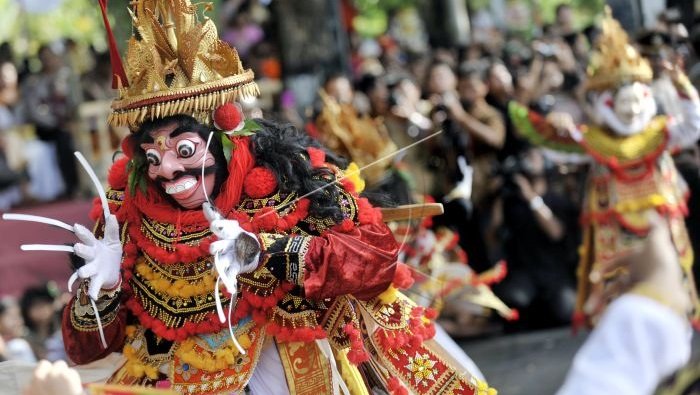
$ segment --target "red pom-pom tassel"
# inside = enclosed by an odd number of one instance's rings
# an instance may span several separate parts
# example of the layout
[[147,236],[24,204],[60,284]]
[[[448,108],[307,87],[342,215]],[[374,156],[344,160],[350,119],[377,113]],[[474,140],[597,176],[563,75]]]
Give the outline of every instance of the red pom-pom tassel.
[[408,395],[409,393],[408,391],[399,380],[395,377],[391,377],[388,381],[387,384],[387,388],[391,394],[392,395]]
[[223,131],[233,131],[242,127],[244,120],[243,114],[239,106],[233,103],[225,103],[217,108],[214,112],[213,117],[215,127]]
[[349,323],[344,326],[343,329],[348,336],[350,340],[350,350],[347,355],[349,362],[355,365],[359,365],[360,363],[365,362],[369,360],[369,355],[366,350],[362,341],[361,336],[359,330]]
[[398,263],[396,269],[394,277],[392,283],[397,289],[406,289],[411,287],[414,283],[414,279],[412,275],[411,270],[407,265],[402,263]]
[[249,172],[244,181],[244,192],[252,198],[257,199],[272,195],[276,190],[278,185],[276,176],[270,169],[263,167],[255,167]]

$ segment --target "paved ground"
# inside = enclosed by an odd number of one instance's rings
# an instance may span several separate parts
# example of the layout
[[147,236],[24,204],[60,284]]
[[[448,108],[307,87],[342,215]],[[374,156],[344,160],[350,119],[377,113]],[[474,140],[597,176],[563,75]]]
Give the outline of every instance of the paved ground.
[[[497,336],[489,338],[466,340],[458,342],[480,368],[491,385],[498,390],[499,395],[553,395],[563,382],[572,360],[577,350],[585,340],[585,333],[573,337],[569,328],[561,328],[520,334]],[[696,334],[693,339],[693,360],[700,360],[700,337]]]
[[498,389],[500,395],[549,395],[554,394],[556,390],[562,383],[574,354],[585,339],[585,335],[572,336],[571,331],[566,328],[520,334],[499,336],[490,338],[459,341],[460,345],[476,363],[485,375],[490,385]]

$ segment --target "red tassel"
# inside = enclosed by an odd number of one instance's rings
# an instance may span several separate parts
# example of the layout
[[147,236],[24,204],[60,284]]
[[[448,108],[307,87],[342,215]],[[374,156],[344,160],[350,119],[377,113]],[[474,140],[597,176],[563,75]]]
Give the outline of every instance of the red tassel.
[[313,147],[307,147],[307,152],[309,156],[311,165],[315,168],[323,167],[325,162],[325,152],[320,149]]
[[89,213],[89,218],[93,220],[93,221],[97,221],[102,215],[103,211],[100,198],[94,198],[93,200],[93,204],[91,209]]
[[369,360],[369,355],[366,350],[363,343],[360,335],[360,331],[356,328],[350,323],[348,323],[342,328],[347,335],[350,340],[350,350],[347,355],[348,360],[354,365],[358,365]]
[[115,39],[107,15],[107,0],[99,0],[99,2],[106,30],[109,45],[110,57],[112,68],[112,88],[115,89],[119,88],[120,82],[123,87],[128,87],[129,85],[127,76],[125,72]]
[[398,289],[406,289],[411,287],[414,283],[414,279],[412,275],[411,270],[407,265],[402,263],[397,263],[396,269],[394,277],[391,283]]
[[409,393],[408,391],[399,380],[395,377],[391,377],[388,381],[387,384],[387,388],[389,391],[391,395],[408,395]]

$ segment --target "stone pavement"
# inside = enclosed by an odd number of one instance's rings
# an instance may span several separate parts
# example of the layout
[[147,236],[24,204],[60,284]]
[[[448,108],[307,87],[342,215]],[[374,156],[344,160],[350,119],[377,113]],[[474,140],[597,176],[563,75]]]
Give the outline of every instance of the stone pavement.
[[[572,335],[570,328],[566,327],[519,334],[496,336],[487,338],[458,341],[460,345],[475,362],[482,371],[490,385],[497,389],[499,395],[553,395],[563,382],[575,353],[585,340],[586,334]],[[693,339],[693,359],[697,361],[700,357],[700,337],[696,334]]]
[[488,338],[459,341],[460,345],[481,369],[490,385],[499,390],[499,395],[549,395],[554,394],[563,381],[573,356],[585,339],[585,334],[573,336],[569,328],[561,328],[518,334],[506,335]]

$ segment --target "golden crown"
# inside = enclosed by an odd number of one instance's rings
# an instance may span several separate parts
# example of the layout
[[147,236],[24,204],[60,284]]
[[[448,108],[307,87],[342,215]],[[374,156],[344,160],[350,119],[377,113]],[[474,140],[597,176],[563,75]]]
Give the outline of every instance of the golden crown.
[[134,130],[144,121],[180,114],[191,115],[201,122],[210,124],[213,111],[220,105],[241,98],[256,96],[259,92],[252,70],[244,69],[236,50],[220,40],[214,22],[204,14],[210,10],[210,5],[206,5],[199,16],[197,7],[188,0],[131,0],[130,14],[133,26],[133,34],[129,41],[125,59],[126,73],[115,73],[116,83],[120,97],[113,102],[109,122],[113,126],[127,126]]
[[587,70],[588,78],[586,84],[587,90],[599,91],[613,89],[623,84],[633,82],[650,82],[654,76],[648,60],[641,56],[637,50],[630,44],[627,33],[623,30],[618,21],[613,18],[610,8],[606,6],[602,27],[602,33],[598,39],[596,47],[591,56]]

